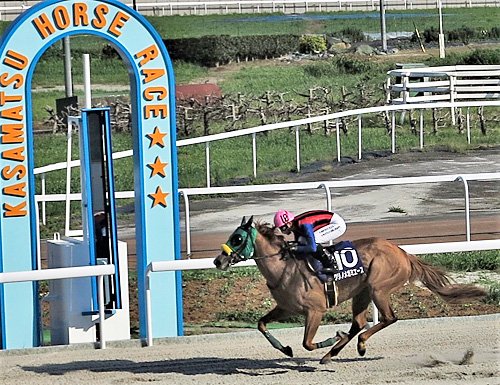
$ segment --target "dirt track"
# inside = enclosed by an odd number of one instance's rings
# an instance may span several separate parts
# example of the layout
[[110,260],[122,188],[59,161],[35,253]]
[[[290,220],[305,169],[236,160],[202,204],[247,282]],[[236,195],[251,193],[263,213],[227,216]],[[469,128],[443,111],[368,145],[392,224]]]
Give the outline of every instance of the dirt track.
[[[384,384],[441,385],[448,384],[489,385],[500,384],[500,315],[491,316],[447,318],[401,321],[368,340],[366,357],[358,357],[354,344],[348,345],[339,358],[326,365],[319,365],[319,359],[327,350],[308,352],[301,347],[302,328],[272,331],[285,344],[289,344],[294,350],[295,357],[291,359],[272,348],[257,331],[225,334],[174,338],[156,341],[152,348],[140,348],[137,341],[118,346],[112,344],[105,350],[93,350],[91,346],[37,349],[28,353],[0,352],[0,383],[13,385],[62,384],[130,384],[140,382],[154,382],[158,384],[229,384],[233,385],[300,384]],[[334,334],[337,329],[347,330],[347,325],[321,327],[317,338],[326,338]]]

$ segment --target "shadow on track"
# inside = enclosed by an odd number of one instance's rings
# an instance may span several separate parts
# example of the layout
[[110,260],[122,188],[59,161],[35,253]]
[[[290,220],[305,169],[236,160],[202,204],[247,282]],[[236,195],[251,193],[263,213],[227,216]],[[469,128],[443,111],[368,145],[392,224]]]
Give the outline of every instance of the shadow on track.
[[[269,375],[275,375],[293,371],[302,372],[325,371],[334,372],[334,370],[325,366],[319,367],[317,362],[313,360],[314,366],[308,364],[309,359],[299,358],[292,359],[287,358],[272,360],[246,359],[242,358],[229,359],[214,357],[199,357],[201,358],[180,359],[157,361],[137,362],[129,360],[101,360],[78,361],[62,364],[49,364],[38,366],[20,366],[23,370],[41,374],[60,375],[77,371],[89,371],[98,373],[115,372],[129,372],[134,374],[157,373],[177,373],[187,375],[214,374],[221,375],[244,374],[252,376]],[[359,358],[355,361],[370,361],[383,359],[381,356],[372,358]]]

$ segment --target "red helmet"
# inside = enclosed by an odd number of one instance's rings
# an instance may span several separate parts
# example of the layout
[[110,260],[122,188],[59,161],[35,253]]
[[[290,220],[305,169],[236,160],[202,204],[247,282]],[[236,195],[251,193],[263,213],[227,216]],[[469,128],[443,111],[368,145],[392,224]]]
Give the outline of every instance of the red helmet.
[[274,225],[279,228],[280,227],[287,223],[292,221],[295,217],[292,213],[286,210],[281,209],[276,212],[276,213],[274,217]]

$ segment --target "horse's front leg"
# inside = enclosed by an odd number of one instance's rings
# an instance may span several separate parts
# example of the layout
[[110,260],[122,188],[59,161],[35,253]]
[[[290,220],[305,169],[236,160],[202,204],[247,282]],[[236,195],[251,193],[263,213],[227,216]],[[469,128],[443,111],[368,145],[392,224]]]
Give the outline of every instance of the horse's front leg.
[[329,338],[323,341],[316,343],[313,342],[313,340],[321,323],[324,313],[319,311],[309,310],[306,316],[305,328],[304,332],[303,347],[307,350],[311,351],[317,349],[332,346],[339,338]]
[[293,352],[290,346],[284,347],[279,340],[278,340],[271,334],[267,328],[267,324],[272,322],[281,320],[287,318],[290,314],[290,313],[278,307],[276,307],[261,318],[258,322],[258,329],[271,344],[275,348],[279,350],[286,355],[293,358]]

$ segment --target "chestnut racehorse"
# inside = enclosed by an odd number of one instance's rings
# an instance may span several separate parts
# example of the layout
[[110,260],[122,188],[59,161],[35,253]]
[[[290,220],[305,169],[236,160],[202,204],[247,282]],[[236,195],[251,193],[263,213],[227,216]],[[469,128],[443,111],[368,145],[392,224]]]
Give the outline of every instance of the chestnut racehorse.
[[258,329],[276,349],[291,357],[293,353],[289,346],[284,347],[267,329],[267,323],[288,318],[291,314],[300,314],[305,316],[305,328],[302,347],[309,350],[332,346],[331,350],[321,359],[321,363],[327,363],[333,356],[337,356],[344,346],[367,326],[367,313],[369,304],[373,301],[380,313],[380,322],[359,334],[357,346],[358,353],[362,356],[366,353],[366,341],[375,333],[397,321],[396,316],[390,304],[390,295],[401,288],[408,282],[419,280],[428,288],[446,301],[452,303],[462,303],[480,299],[487,295],[484,290],[472,285],[451,284],[448,276],[441,270],[428,264],[389,241],[377,238],[360,239],[352,242],[364,266],[365,273],[337,282],[338,294],[338,304],[352,298],[352,324],[348,333],[338,332],[336,336],[320,342],[312,341],[328,308],[325,293],[324,285],[302,260],[294,258],[286,249],[286,242],[283,236],[276,233],[276,229],[265,223],[253,223],[253,216],[247,222],[244,217],[241,224],[233,233],[226,244],[222,245],[222,253],[213,260],[217,268],[223,271],[243,260],[254,259],[258,268],[266,280],[269,290],[278,305],[258,321]]

